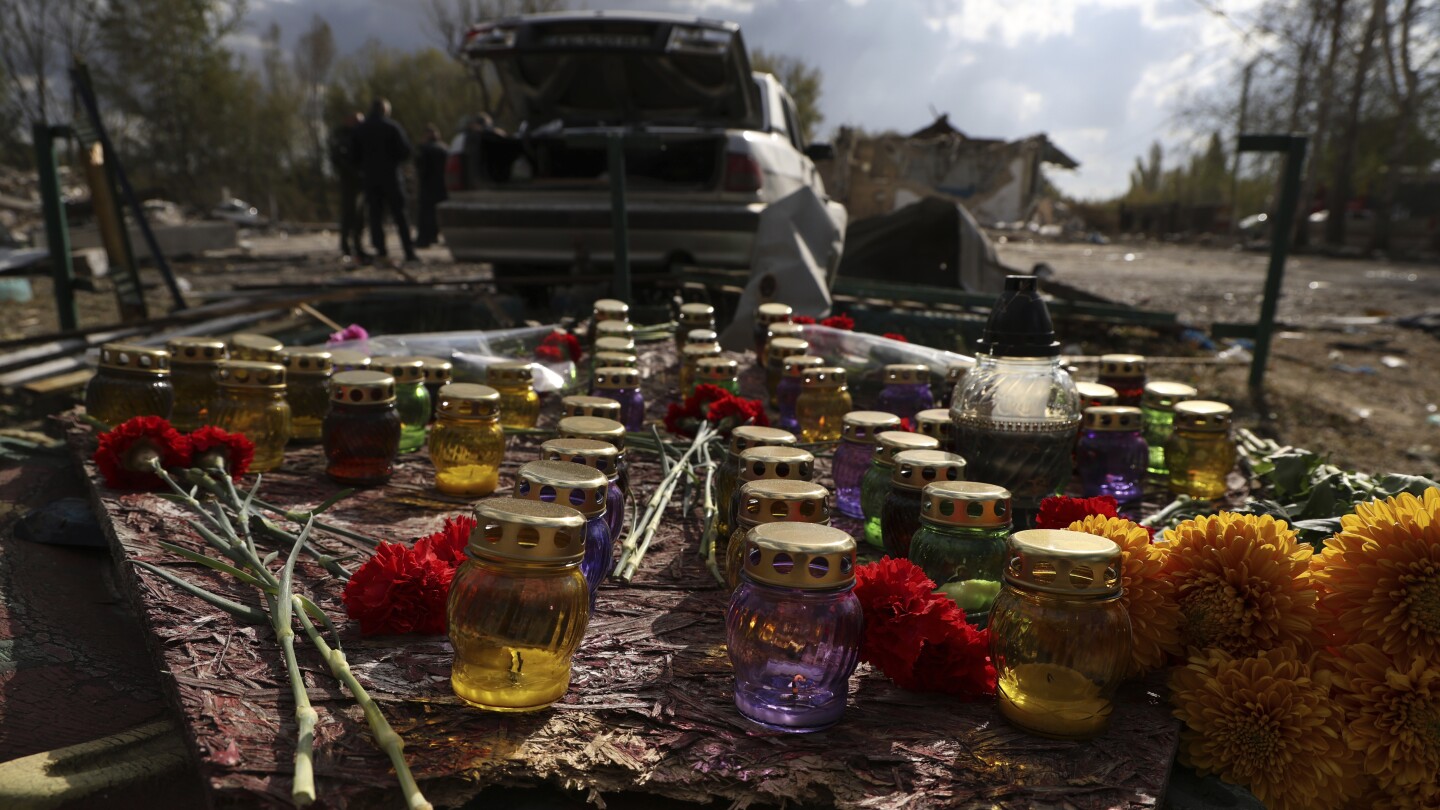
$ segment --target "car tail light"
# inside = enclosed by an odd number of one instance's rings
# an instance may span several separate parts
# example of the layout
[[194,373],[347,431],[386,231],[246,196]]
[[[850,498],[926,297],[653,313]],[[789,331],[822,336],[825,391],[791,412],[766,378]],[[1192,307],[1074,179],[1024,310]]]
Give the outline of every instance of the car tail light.
[[459,191],[467,189],[464,155],[457,152],[448,155],[445,167],[445,180],[447,191]]
[[757,192],[763,187],[763,175],[757,161],[750,154],[736,153],[727,153],[726,158],[723,188],[728,192]]

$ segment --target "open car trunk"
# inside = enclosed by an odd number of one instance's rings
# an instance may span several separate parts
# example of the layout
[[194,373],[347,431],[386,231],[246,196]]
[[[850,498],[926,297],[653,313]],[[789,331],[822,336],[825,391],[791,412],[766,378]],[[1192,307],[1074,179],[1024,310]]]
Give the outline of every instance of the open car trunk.
[[[609,188],[609,158],[603,136],[558,132],[522,138],[487,133],[472,133],[464,142],[471,189],[502,186],[541,188]],[[682,132],[627,139],[625,146],[625,182],[635,190],[709,190],[718,187],[724,166],[725,134]]]

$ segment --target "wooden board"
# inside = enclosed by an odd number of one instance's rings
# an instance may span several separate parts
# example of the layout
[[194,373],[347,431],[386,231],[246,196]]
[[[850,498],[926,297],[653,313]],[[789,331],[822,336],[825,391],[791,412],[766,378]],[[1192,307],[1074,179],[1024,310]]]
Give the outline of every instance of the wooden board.
[[[439,805],[459,805],[485,785],[558,785],[587,796],[630,790],[699,803],[719,798],[736,807],[773,804],[850,808],[1030,807],[1135,808],[1159,806],[1179,731],[1155,683],[1125,686],[1109,734],[1083,744],[1034,738],[1007,725],[990,701],[967,703],[941,696],[905,692],[863,664],[850,683],[850,704],[841,723],[826,733],[789,736],[747,724],[733,707],[722,620],[727,600],[696,555],[701,528],[696,514],[682,514],[678,497],[633,584],[603,586],[566,696],[549,710],[523,715],[493,715],[462,705],[449,688],[451,649],[444,637],[363,638],[345,620],[338,582],[302,560],[296,579],[340,624],[346,656],[405,742],[411,765],[428,797]],[[267,629],[248,627],[133,565],[146,560],[251,605],[254,593],[159,549],[159,539],[199,548],[200,542],[179,520],[182,510],[155,496],[108,491],[88,460],[94,444],[89,429],[70,419],[68,437],[91,482],[97,512],[119,560],[122,578],[147,629],[151,651],[216,807],[287,806],[295,724],[278,645]],[[396,807],[401,797],[387,762],[375,749],[360,713],[307,646],[298,654],[320,719],[316,734],[317,776],[323,805],[332,807]],[[438,528],[444,516],[468,508],[463,501],[439,496],[428,486],[432,470],[423,452],[405,457],[391,485],[358,493],[326,517],[385,540],[410,540]],[[291,451],[283,471],[265,475],[264,497],[286,505],[313,506],[337,489],[324,478],[317,448]],[[660,476],[657,464],[635,452],[632,470],[636,489],[648,493]],[[533,440],[513,440],[503,479],[536,454]],[[647,386],[653,416],[664,413],[666,375],[653,373]],[[662,369],[673,353],[668,342],[645,358],[647,369]],[[337,552],[347,547],[327,535],[318,542]],[[752,370],[743,385],[758,391],[758,378]],[[821,476],[828,479],[828,460],[820,459]]]

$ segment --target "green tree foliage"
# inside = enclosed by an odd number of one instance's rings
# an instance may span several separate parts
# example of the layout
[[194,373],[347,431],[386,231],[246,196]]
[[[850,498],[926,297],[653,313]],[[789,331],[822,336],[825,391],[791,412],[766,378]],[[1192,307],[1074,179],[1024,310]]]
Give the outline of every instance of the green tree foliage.
[[347,113],[367,111],[373,98],[382,97],[390,100],[393,108],[392,115],[414,141],[422,138],[428,124],[435,124],[447,138],[461,129],[468,120],[483,108],[479,85],[461,65],[435,47],[409,52],[392,49],[372,41],[337,64],[325,98],[326,121],[337,124]]
[[813,139],[819,126],[824,119],[819,107],[822,92],[823,76],[819,69],[798,58],[777,54],[772,54],[757,48],[751,50],[750,60],[753,71],[772,73],[788,91],[795,103],[803,140],[808,143]]

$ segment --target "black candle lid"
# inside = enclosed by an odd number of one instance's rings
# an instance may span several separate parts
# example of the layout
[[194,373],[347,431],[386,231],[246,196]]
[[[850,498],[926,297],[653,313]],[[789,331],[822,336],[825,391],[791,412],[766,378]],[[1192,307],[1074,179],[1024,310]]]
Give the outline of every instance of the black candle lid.
[[1039,294],[1037,277],[1025,275],[1011,275],[1006,278],[1004,291],[994,305],[980,344],[981,351],[996,356],[1027,357],[1057,357],[1060,353],[1060,344],[1056,337],[1048,309]]

